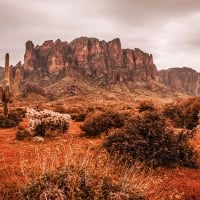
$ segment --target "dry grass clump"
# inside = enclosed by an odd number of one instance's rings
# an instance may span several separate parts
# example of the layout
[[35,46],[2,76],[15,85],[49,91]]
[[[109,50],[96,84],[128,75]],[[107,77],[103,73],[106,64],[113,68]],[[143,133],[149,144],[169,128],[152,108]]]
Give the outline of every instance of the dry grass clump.
[[118,199],[126,200],[130,199],[141,200],[145,199],[144,195],[140,194],[137,190],[129,191],[122,191],[121,185],[115,184],[112,183],[112,180],[106,177],[100,177],[94,176],[88,173],[86,169],[76,169],[76,166],[68,166],[68,167],[51,172],[44,175],[39,179],[30,184],[26,187],[21,190],[22,195],[25,200],[39,199],[39,200],[48,199],[57,199],[55,198],[62,199],[70,200],[77,199],[84,200],[86,199],[91,200],[95,199],[99,200],[116,199],[113,197],[118,197]]
[[184,100],[180,99],[175,101],[174,103],[166,104],[164,108],[163,109],[163,115],[170,119],[173,125],[178,128],[186,128],[191,130],[192,129],[196,127],[198,123],[198,114],[200,110],[200,97],[192,97],[194,98],[189,98],[186,100]]
[[[27,183],[19,191],[19,197],[28,200],[39,199],[37,200],[50,199],[64,199],[71,200],[78,199],[83,200],[87,199],[92,200],[94,199],[99,200],[107,199],[132,200],[130,199],[139,200],[144,200],[147,192],[149,192],[152,185],[158,184],[159,180],[155,181],[151,174],[142,170],[142,166],[136,165],[131,168],[127,168],[125,165],[123,166],[116,162],[111,160],[105,151],[102,148],[96,155],[88,148],[86,152],[82,154],[78,153],[74,147],[69,144],[68,149],[65,149],[66,153],[64,161],[64,166],[59,168],[59,158],[55,155],[62,151],[63,146],[56,146],[56,151],[47,153],[44,155],[39,154],[35,158],[34,163],[28,163],[21,160],[21,168]],[[30,170],[30,165],[34,166],[35,164],[41,166],[36,169],[37,173],[36,174],[33,167],[31,172]]]
[[125,118],[124,114],[120,114],[119,112],[113,111],[106,111],[104,112],[95,112],[90,115],[88,115],[83,124],[81,127],[81,128],[85,133],[86,136],[97,136],[102,133],[107,132],[108,132],[109,129],[114,128],[119,128],[125,125]]
[[188,139],[187,135],[182,132],[174,135],[173,131],[167,128],[166,119],[162,115],[162,114],[156,111],[152,112],[147,111],[132,117],[126,124],[122,129],[114,130],[112,134],[105,139],[104,146],[109,153],[129,162],[130,163],[134,163],[138,161],[145,163],[146,166],[153,167],[164,166],[169,167],[174,166],[178,166],[197,167],[197,156],[192,147],[188,143]]

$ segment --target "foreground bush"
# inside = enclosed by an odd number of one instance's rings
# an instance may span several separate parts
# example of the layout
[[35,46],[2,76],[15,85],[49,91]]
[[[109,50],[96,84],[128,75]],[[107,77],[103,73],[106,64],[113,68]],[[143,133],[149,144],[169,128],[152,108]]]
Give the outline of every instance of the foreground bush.
[[152,167],[163,166],[172,166],[176,165],[183,166],[188,166],[192,167],[197,166],[196,160],[197,158],[196,154],[191,146],[189,146],[188,142],[187,134],[180,133],[175,135],[172,130],[166,129],[166,122],[164,117],[160,113],[156,112],[148,112],[148,111],[140,114],[131,118],[124,127],[118,130],[114,131],[111,135],[107,137],[104,143],[104,146],[109,153],[116,156],[130,163],[133,163],[137,161],[144,162],[148,166]]
[[194,98],[190,98],[183,103],[184,107],[183,112],[184,110],[184,124],[186,128],[191,129],[195,128],[198,124],[198,116],[200,109],[200,97],[192,97]]
[[139,112],[148,111],[155,111],[156,110],[155,106],[152,101],[144,101],[140,102],[138,109],[139,109]]
[[24,110],[19,108],[19,109],[14,110],[9,113],[8,116],[9,117],[1,116],[0,117],[0,128],[10,128],[18,126],[18,125],[22,120],[25,116],[25,112]]
[[52,199],[69,200],[105,200],[112,199],[127,200],[145,200],[144,196],[134,189],[132,192],[126,192],[126,190],[122,191],[121,186],[117,184],[113,184],[110,178],[104,177],[98,177],[87,173],[87,171],[83,169],[78,169],[74,166],[71,166],[64,169],[59,169],[53,172],[44,174],[40,179],[34,181],[19,191],[24,200],[36,200],[34,199],[43,200],[48,199],[48,200]]
[[27,113],[26,116],[28,120],[28,122],[29,130],[32,135],[49,136],[53,136],[58,133],[62,133],[66,131],[68,129],[70,120],[71,120],[71,116],[67,114],[63,114],[55,112],[48,110],[44,110],[39,112],[33,109],[27,109]]
[[85,133],[85,135],[90,136],[97,136],[101,133],[106,132],[111,128],[119,128],[123,126],[125,122],[124,115],[117,112],[111,111],[105,111],[107,112],[95,113],[94,113],[86,117],[86,118],[83,125],[82,124],[81,128]]
[[198,122],[198,114],[200,110],[200,97],[192,97],[194,98],[189,98],[186,100],[177,100],[176,102],[168,104],[166,104],[163,110],[163,115],[170,119],[173,125],[178,128],[186,128],[191,130],[197,126]]
[[32,136],[29,131],[25,130],[23,127],[19,126],[17,131],[16,134],[16,139],[19,140],[24,140],[24,139]]

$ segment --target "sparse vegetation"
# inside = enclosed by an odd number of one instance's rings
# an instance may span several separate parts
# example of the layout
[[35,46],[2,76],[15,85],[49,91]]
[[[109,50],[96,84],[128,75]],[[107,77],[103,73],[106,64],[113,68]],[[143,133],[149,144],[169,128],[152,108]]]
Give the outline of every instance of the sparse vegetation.
[[32,136],[29,131],[25,130],[22,126],[19,126],[17,131],[16,134],[16,139],[19,140],[24,140],[24,139]]
[[105,141],[104,146],[107,150],[110,153],[118,158],[118,156],[130,163],[134,163],[138,161],[143,162],[148,166],[153,167],[164,166],[168,167],[173,166],[180,166],[197,167],[197,156],[193,148],[188,144],[188,140],[187,135],[182,132],[178,134],[174,134],[172,130],[168,129],[165,118],[158,112],[152,112],[146,111],[137,116],[133,116],[127,123],[124,127],[118,130],[113,131],[112,135],[108,136]]
[[84,200],[86,199],[91,200],[95,199],[98,200],[117,199],[125,199],[143,200],[146,198],[140,192],[136,190],[130,191],[122,191],[121,185],[115,184],[112,183],[112,180],[106,177],[99,177],[89,174],[88,174],[87,170],[83,169],[77,169],[77,166],[72,166],[66,168],[57,170],[57,171],[45,174],[40,179],[35,181],[27,186],[21,190],[22,195],[25,200],[45,199],[45,197],[48,199],[57,199],[55,198],[62,199],[71,200],[76,199]]
[[26,116],[29,122],[29,130],[32,135],[49,136],[49,137],[57,135],[58,133],[62,133],[66,131],[69,127],[69,123],[71,119],[71,116],[67,114],[63,114],[49,110],[37,111],[33,109],[27,109],[27,113]]
[[176,101],[175,102],[175,103],[166,104],[163,110],[163,114],[168,118],[169,118],[174,126],[180,128],[186,128],[191,130],[197,126],[198,122],[198,114],[200,110],[200,97],[192,97],[194,98],[189,98],[185,100],[180,99]]
[[139,108],[139,112],[148,111],[155,111],[156,110],[155,106],[152,101],[143,101],[141,102],[140,102],[139,106],[138,110]]
[[15,110],[11,110],[13,111],[9,113],[8,116],[4,117],[6,116],[0,116],[0,128],[11,128],[17,126],[24,117],[25,115],[25,111],[22,109],[17,109]]
[[85,133],[86,136],[97,136],[102,133],[107,131],[112,128],[119,128],[125,125],[125,119],[124,115],[114,111],[106,111],[104,112],[95,112],[90,114],[92,115],[88,115],[83,124],[81,127],[81,128]]
[[[198,157],[192,147],[188,144],[188,140],[195,150],[199,151],[199,138],[197,130],[194,138],[189,141],[187,132],[191,132],[184,128],[175,129],[169,121],[174,122],[164,115],[161,109],[170,104],[161,105],[156,101],[156,109],[150,111],[145,108],[142,112],[138,112],[138,100],[127,103],[111,100],[98,103],[88,103],[87,96],[79,101],[78,97],[70,97],[46,104],[40,100],[34,104],[27,102],[24,106],[38,107],[36,108],[41,111],[45,108],[64,113],[69,113],[74,120],[71,123],[68,132],[55,140],[45,139],[45,142],[33,142],[32,135],[29,143],[29,133],[27,128],[28,124],[27,119],[23,120],[18,128],[4,130],[0,129],[1,133],[0,138],[1,148],[0,164],[1,162],[0,177],[0,197],[6,200],[17,199],[70,199],[84,199],[86,196],[91,199],[118,199],[116,200],[141,199],[157,200],[164,199],[170,200],[191,199],[198,199],[199,195],[199,178],[200,170],[192,167],[199,167],[196,161]],[[109,108],[114,113],[118,113],[123,123],[122,127],[109,127],[106,123],[110,120],[116,121],[110,115],[109,119],[105,116],[101,122],[101,118],[92,125],[92,131],[96,128],[95,124],[99,127],[106,125],[108,136],[100,137],[82,137],[82,132],[79,125],[84,125],[89,118],[92,120],[103,113],[107,113]],[[48,128],[44,135],[52,137],[57,130],[50,131],[50,133]],[[111,142],[107,145],[110,146],[108,152],[102,147],[102,142]],[[14,136],[17,131],[16,139],[23,140],[19,142],[15,140]],[[41,133],[44,129],[40,127],[38,131]],[[146,166],[151,166],[155,168],[146,169]],[[10,114],[17,112],[10,109]],[[86,120],[83,123],[75,122]],[[166,169],[166,167],[175,167],[175,168]],[[190,166],[191,168],[181,167],[183,166]],[[166,127],[170,125],[171,130]],[[98,136],[100,134],[88,136]],[[19,187],[21,196],[19,197]],[[135,151],[136,157],[133,157]],[[20,105],[17,101],[16,105]],[[108,141],[108,138],[113,139]]]

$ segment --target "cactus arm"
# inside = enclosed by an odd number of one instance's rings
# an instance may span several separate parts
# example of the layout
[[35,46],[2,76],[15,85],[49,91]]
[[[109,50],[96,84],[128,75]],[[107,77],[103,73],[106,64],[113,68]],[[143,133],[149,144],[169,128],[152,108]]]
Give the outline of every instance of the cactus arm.
[[4,84],[6,85],[10,85],[10,74],[9,59],[9,55],[10,54],[6,53],[5,58],[5,64],[4,79]]

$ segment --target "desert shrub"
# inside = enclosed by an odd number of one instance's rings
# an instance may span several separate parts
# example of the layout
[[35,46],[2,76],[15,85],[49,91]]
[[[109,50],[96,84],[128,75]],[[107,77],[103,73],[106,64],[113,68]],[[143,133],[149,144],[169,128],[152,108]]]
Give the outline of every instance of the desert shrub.
[[39,112],[33,109],[27,109],[27,113],[26,116],[28,120],[28,122],[29,130],[32,135],[49,136],[53,136],[58,133],[62,133],[66,131],[69,127],[69,123],[71,119],[71,116],[67,114],[63,114],[55,112],[48,110],[44,110]]
[[94,112],[95,109],[93,107],[89,107],[85,109],[73,109],[71,114],[72,118],[72,120],[76,121],[77,122],[83,122],[88,114],[92,112]]
[[189,99],[183,102],[184,110],[183,108],[184,114],[184,124],[186,128],[191,129],[192,129],[198,125],[198,114],[200,111],[200,97],[192,97],[194,98],[189,98]]
[[88,108],[80,110],[79,109],[74,118],[74,121],[79,122],[83,122],[86,118],[88,114],[95,111],[95,108],[91,107],[88,107]]
[[0,116],[0,128],[10,128],[14,127],[18,125],[19,121],[16,121],[11,118],[10,119],[10,114],[8,117]]
[[24,139],[32,136],[29,131],[25,130],[23,127],[19,126],[17,131],[16,134],[16,139],[19,140],[24,140]]
[[198,123],[198,114],[200,110],[200,97],[192,97],[194,98],[189,98],[186,100],[177,100],[176,102],[168,104],[166,104],[163,110],[163,114],[172,121],[172,123],[175,127],[182,128],[192,129],[196,127]]
[[178,134],[174,134],[172,130],[168,129],[166,126],[166,121],[164,117],[158,112],[152,112],[146,111],[132,117],[123,128],[116,130],[110,135],[105,139],[104,146],[108,152],[115,156],[119,159],[126,160],[131,164],[137,161],[144,162],[148,166],[152,167],[163,166],[172,166],[176,165],[185,166],[195,166],[198,164],[196,162],[197,156],[192,147],[188,143],[188,139],[187,135],[182,132]]
[[25,115],[25,111],[22,109],[18,109],[11,111],[8,115],[8,117],[0,116],[0,128],[11,128],[17,126],[24,117]]
[[163,110],[163,115],[169,119],[170,119],[172,124],[173,124],[174,127],[180,128],[184,127],[184,114],[182,109],[182,105],[175,103],[169,103],[171,104],[166,104]]
[[111,111],[104,111],[106,112],[101,112],[99,113],[95,112],[90,115],[87,116],[81,128],[85,133],[85,135],[90,136],[97,136],[101,133],[106,132],[111,128],[119,128],[123,126],[124,126],[125,120],[123,115],[117,112]]
[[139,112],[148,111],[155,111],[156,110],[155,106],[152,101],[144,101],[140,102],[138,109],[139,109]]
[[83,122],[85,119],[88,113],[83,111],[84,112],[80,112],[75,114],[73,119],[75,120],[73,121],[79,122]]
[[20,190],[21,195],[24,200],[31,200],[36,199],[40,200],[47,199],[54,199],[71,200],[75,199],[84,200],[92,200],[94,199],[99,200],[116,199],[113,197],[118,197],[117,199],[128,200],[129,199],[137,200],[141,200],[145,199],[143,195],[136,191],[133,191],[129,193],[123,192],[122,193],[120,185],[113,184],[110,178],[104,177],[100,178],[95,175],[88,174],[84,169],[80,170],[81,169],[77,170],[76,167],[72,166],[71,169],[67,168],[63,169],[59,169],[53,172],[48,173],[44,174],[41,178],[34,181],[25,187]]

